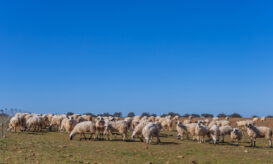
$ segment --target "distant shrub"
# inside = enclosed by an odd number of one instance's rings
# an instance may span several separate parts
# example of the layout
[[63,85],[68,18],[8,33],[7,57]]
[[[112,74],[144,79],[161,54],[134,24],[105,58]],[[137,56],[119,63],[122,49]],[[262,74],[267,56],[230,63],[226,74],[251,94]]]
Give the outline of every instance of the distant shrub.
[[268,118],[273,118],[273,115],[267,115],[269,116],[265,116]]
[[190,115],[186,113],[187,114],[182,115],[182,117],[189,117]]
[[237,113],[234,113],[230,115],[230,117],[235,118],[242,118],[242,116],[241,115]]
[[162,114],[161,117],[166,117],[168,115],[166,114]]
[[141,117],[147,116],[148,117],[151,115],[147,112],[143,112],[141,115]]
[[212,114],[204,113],[202,114],[201,115],[201,116],[207,118],[211,118],[215,116]]
[[154,113],[150,114],[150,116],[152,116],[156,117],[158,115]]
[[112,115],[115,117],[122,117],[122,113],[120,112],[116,112]]
[[65,115],[69,116],[75,114],[72,112],[67,112],[67,114]]
[[191,114],[192,119],[193,118],[197,118],[201,116],[198,114]]
[[180,116],[180,114],[179,113],[169,112],[168,115],[171,115],[169,116],[173,117],[177,115]]
[[222,118],[223,118],[227,117],[227,115],[223,113],[221,113],[217,115],[217,117]]
[[260,116],[254,115],[253,114],[252,118],[255,118]]
[[135,115],[135,113],[133,112],[129,112],[127,115],[127,117],[134,117]]

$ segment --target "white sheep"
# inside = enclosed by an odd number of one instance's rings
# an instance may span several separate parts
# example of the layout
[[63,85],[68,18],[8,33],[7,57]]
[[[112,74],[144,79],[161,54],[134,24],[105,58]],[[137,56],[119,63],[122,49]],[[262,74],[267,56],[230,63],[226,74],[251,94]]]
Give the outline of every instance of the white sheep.
[[187,136],[188,139],[188,135],[187,126],[182,123],[183,122],[178,121],[176,127],[177,133],[178,131],[177,138],[183,140],[185,135],[186,136]]
[[195,128],[195,134],[197,137],[198,143],[202,143],[205,142],[204,137],[209,134],[209,128],[201,123],[199,122],[198,122]]
[[258,122],[259,118],[258,117],[254,117],[253,120],[254,122]]
[[97,131],[97,138],[102,139],[103,139],[103,135],[105,127],[104,128],[105,122],[103,118],[104,117],[100,117],[100,116],[96,118],[96,123],[95,123]]
[[143,128],[150,122],[146,121],[143,121],[141,122],[135,127],[131,137],[133,141],[135,137],[139,137],[140,141],[143,141],[142,136],[141,136]]
[[42,118],[38,116],[34,116],[30,118],[27,120],[26,126],[27,124],[27,128],[30,132],[32,128],[33,131],[41,131],[42,127]]
[[62,120],[60,131],[61,129],[61,131],[64,130],[68,133],[70,133],[73,129],[77,123],[77,121],[72,118],[66,118]]
[[218,125],[213,125],[209,130],[209,135],[213,142],[213,144],[217,144],[219,142],[220,130]]
[[113,132],[118,132],[123,136],[123,140],[124,142],[127,137],[127,135],[129,128],[127,122],[123,120],[118,120],[120,121],[110,121],[106,122],[104,126],[105,126],[104,134],[107,135],[108,135],[108,140],[110,140],[110,134],[111,136]]
[[233,129],[230,135],[232,142],[237,142],[237,146],[239,143],[239,142],[242,138],[242,132],[237,128],[233,128]]
[[218,129],[220,129],[220,135],[222,139],[221,142],[224,142],[225,135],[230,135],[230,134],[233,129],[231,126],[227,125],[226,126],[222,126]]
[[90,134],[90,138],[89,139],[90,141],[93,135],[95,140],[96,129],[96,125],[92,122],[90,121],[86,121],[84,122],[78,123],[71,132],[69,136],[69,137],[71,141],[76,134],[80,134],[80,140],[82,139],[81,136],[83,135],[85,140],[87,139],[85,135],[85,133],[89,133]]
[[155,124],[153,123],[149,123],[143,128],[142,133],[143,137],[145,138],[146,144],[151,144],[153,137],[156,137],[157,139],[157,143],[156,141],[157,145],[160,141],[159,136],[159,130]]
[[198,123],[192,123],[188,124],[183,124],[186,126],[188,134],[187,132],[187,137],[188,139],[188,135],[189,133],[192,137],[192,140],[196,140],[197,138],[195,134],[195,128],[197,124]]
[[17,131],[17,129],[20,128],[20,120],[18,116],[16,115],[14,116],[10,119],[9,125],[7,130],[10,131],[18,132]]
[[247,133],[251,139],[251,147],[256,147],[256,138],[266,138],[269,142],[269,147],[272,147],[272,131],[269,127],[265,127],[263,126],[257,127],[252,124],[248,123],[247,126]]
[[173,122],[170,118],[166,118],[161,122],[163,129],[165,129],[169,131],[173,130],[172,129],[172,122]]

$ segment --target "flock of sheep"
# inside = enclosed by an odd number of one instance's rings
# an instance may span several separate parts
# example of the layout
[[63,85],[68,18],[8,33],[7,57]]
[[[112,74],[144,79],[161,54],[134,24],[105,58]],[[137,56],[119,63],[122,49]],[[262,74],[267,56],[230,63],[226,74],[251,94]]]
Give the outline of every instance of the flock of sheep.
[[[188,119],[181,122],[179,116],[172,117],[170,116],[163,117],[157,116],[145,117],[138,116],[122,118],[116,117],[101,117],[103,116],[93,117],[90,115],[85,115],[75,114],[68,116],[64,114],[52,115],[54,114],[44,114],[42,115],[38,114],[18,113],[10,119],[8,130],[13,132],[22,131],[29,131],[38,132],[44,129],[59,131],[69,133],[69,139],[71,140],[78,134],[86,140],[86,134],[90,134],[89,141],[90,139],[99,140],[105,137],[112,141],[112,134],[118,134],[122,135],[124,142],[128,137],[128,133],[132,130],[132,134],[131,138],[134,140],[137,136],[142,142],[144,138],[146,144],[151,144],[153,138],[156,138],[156,143],[160,142],[159,134],[161,130],[166,130],[171,131],[174,124],[176,125],[177,137],[182,140],[186,137],[188,140],[190,135],[193,140],[204,144],[206,135],[209,141],[216,145],[219,141],[224,142],[225,135],[230,135],[232,141],[238,144],[243,136],[243,131],[245,131],[251,140],[251,146],[256,147],[256,138],[266,138],[269,142],[269,146],[272,147],[272,131],[269,127],[261,126],[255,126],[255,122],[259,121],[257,117],[252,120],[236,121],[237,128],[232,127],[228,117],[222,120],[216,117],[211,120],[207,119],[195,121],[194,123],[191,117]],[[265,121],[265,117],[259,120]]]

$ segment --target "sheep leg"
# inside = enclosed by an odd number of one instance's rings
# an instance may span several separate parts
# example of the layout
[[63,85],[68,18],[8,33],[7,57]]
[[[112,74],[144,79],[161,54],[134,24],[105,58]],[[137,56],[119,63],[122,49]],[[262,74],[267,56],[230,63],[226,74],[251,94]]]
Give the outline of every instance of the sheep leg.
[[256,139],[254,139],[253,142],[254,147],[256,147]]
[[87,140],[87,139],[84,133],[83,132],[84,139]]
[[82,133],[80,133],[80,142],[82,139],[81,136],[82,138]]
[[272,141],[273,140],[269,139],[269,147],[273,148],[272,147]]

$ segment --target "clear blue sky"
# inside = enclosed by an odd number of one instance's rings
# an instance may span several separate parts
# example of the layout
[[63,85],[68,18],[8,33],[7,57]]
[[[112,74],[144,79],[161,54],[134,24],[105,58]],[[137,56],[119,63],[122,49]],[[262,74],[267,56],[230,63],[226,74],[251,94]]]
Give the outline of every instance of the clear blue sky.
[[0,108],[17,108],[33,112],[42,113],[50,112],[59,113],[70,111],[80,113],[88,112],[97,113],[107,112],[112,113],[117,111],[125,114],[132,111],[138,114],[145,112],[161,114],[173,111],[181,114],[188,113],[208,113],[217,114],[221,112],[228,113],[237,112],[245,116],[273,114],[273,1],[258,1],[254,0],[238,1],[202,1],[127,1],[55,1],[11,1],[0,1]]

